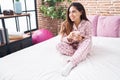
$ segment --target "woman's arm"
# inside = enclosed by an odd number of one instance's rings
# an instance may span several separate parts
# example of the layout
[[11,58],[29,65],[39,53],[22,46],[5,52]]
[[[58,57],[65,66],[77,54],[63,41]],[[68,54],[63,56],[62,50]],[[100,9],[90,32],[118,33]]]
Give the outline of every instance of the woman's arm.
[[72,39],[72,34],[71,33],[68,35],[64,35],[61,37],[61,41],[67,43],[71,44],[73,40]]
[[87,21],[85,25],[85,34],[84,38],[86,39],[90,39],[92,36],[92,26],[91,22]]

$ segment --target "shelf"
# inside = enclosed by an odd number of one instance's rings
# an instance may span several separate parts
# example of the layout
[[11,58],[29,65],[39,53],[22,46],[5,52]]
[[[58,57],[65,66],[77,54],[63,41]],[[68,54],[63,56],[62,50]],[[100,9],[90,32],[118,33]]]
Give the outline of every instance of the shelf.
[[[30,14],[26,13],[22,13],[22,14],[6,15],[1,14],[0,17],[0,18],[2,22],[3,29],[4,33],[3,31],[5,39],[5,44],[1,44],[0,47],[0,57],[2,57],[9,54],[22,49],[24,48],[32,45],[32,38],[31,27]],[[24,17],[22,16],[27,17],[26,22],[27,22],[27,26],[26,26],[28,31],[30,31],[29,34],[25,34],[21,36],[11,36],[13,37],[8,36],[7,31],[5,24],[5,20],[3,19],[10,18],[17,18],[15,19],[16,25],[16,30],[19,31],[18,29],[20,28],[19,23],[18,17]]]
[[9,43],[19,40],[29,37],[31,36],[27,34],[22,34],[24,35],[17,36],[11,35],[13,36],[9,36]]
[[19,17],[26,16],[30,16],[30,14],[26,13],[21,13],[23,14],[19,14],[9,15],[5,15],[1,14],[0,17],[0,19],[7,18]]
[[12,53],[22,49],[28,47],[32,45],[32,41],[31,37],[26,37],[26,38],[16,41],[9,43],[8,48],[9,46],[9,53]]
[[10,43],[8,44],[10,45],[5,46],[7,45],[0,46],[0,57],[2,57],[9,54],[17,51],[30,46],[32,45],[32,41],[31,37],[27,37],[25,38],[20,40],[14,41]]

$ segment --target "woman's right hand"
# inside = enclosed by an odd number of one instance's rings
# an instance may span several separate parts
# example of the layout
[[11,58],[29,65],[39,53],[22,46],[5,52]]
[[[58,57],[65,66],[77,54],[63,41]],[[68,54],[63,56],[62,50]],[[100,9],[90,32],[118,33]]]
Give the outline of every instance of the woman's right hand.
[[73,36],[73,32],[69,32],[71,33],[66,37],[68,38],[72,38]]
[[71,42],[72,42],[73,38],[72,40],[73,35],[72,31],[67,37],[68,41]]

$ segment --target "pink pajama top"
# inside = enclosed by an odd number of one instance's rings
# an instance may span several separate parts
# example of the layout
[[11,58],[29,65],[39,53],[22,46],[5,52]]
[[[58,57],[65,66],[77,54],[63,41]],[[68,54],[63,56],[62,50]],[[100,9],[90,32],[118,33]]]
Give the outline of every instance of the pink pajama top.
[[[70,61],[74,64],[72,65],[76,65],[75,66],[83,60],[86,59],[87,54],[90,53],[92,44],[92,40],[91,42],[92,38],[91,40],[92,32],[91,34],[92,28],[92,26],[90,22],[85,20],[82,20],[78,26],[77,28],[74,23],[73,27],[73,31],[77,31],[75,30],[80,31],[81,36],[85,37],[84,38],[82,42],[80,42],[77,49],[68,61]],[[66,36],[65,36],[63,37],[62,37],[61,41],[66,42],[70,42],[68,41]]]

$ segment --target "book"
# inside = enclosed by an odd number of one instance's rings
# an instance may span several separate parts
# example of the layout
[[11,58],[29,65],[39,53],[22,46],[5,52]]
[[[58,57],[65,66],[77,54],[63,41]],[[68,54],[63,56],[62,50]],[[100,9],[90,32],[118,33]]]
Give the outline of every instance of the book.
[[0,28],[0,38],[1,44],[5,43],[3,35],[3,29]]
[[5,38],[5,33],[3,28],[0,28],[0,39],[2,44],[6,44],[6,39],[8,43],[9,42],[8,33],[7,28],[6,30],[7,38]]
[[0,29],[0,45],[1,45],[3,41],[2,32]]
[[9,34],[9,39],[12,40],[16,40],[23,39],[23,37],[24,33],[22,32],[12,32],[10,33]]

